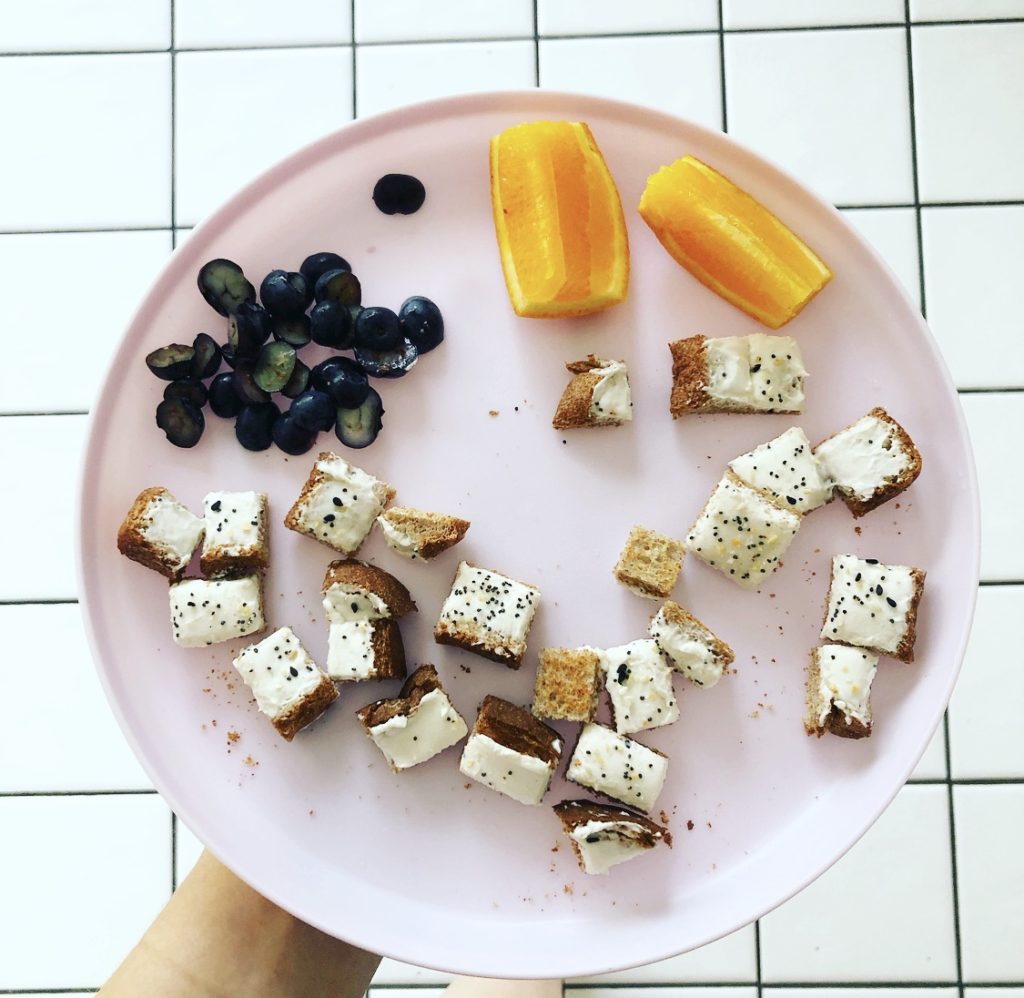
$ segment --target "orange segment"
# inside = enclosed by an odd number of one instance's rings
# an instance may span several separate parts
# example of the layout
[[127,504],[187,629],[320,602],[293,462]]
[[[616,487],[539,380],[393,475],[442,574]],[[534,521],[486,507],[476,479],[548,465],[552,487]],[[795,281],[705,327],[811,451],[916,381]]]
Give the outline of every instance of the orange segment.
[[586,314],[623,301],[628,287],[628,239],[618,193],[602,156],[585,123],[542,121],[517,125],[492,138],[490,149],[491,189],[497,239],[510,300],[517,314],[529,317],[554,317]]
[[820,258],[765,207],[718,172],[692,156],[686,156],[650,177],[639,206],[639,212],[672,257],[707,287],[774,330],[792,319],[831,279],[833,274]]

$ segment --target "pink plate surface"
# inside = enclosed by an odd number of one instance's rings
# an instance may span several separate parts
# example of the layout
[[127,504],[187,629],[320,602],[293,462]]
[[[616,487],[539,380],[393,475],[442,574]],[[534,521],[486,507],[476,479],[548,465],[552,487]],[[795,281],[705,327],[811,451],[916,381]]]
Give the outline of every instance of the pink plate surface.
[[[448,99],[357,122],[297,154],[253,183],[194,232],[169,262],[123,338],[93,417],[82,488],[80,548],[81,594],[95,657],[120,724],[158,789],[208,847],[254,887],[307,921],[361,946],[420,965],[484,975],[552,976],[603,972],[674,955],[732,931],[791,896],[840,857],[884,809],[920,757],[951,693],[969,630],[978,573],[978,513],[973,461],[955,392],[930,333],[886,267],[834,210],[771,165],[720,134],[641,108],[584,97],[530,92]],[[325,248],[346,256],[363,282],[364,303],[397,306],[409,294],[426,294],[445,311],[448,338],[404,379],[379,383],[387,411],[384,431],[372,448],[345,456],[398,488],[398,502],[463,515],[474,524],[465,541],[430,564],[400,560],[375,533],[360,555],[395,573],[409,586],[421,610],[402,624],[411,663],[435,662],[457,708],[471,721],[485,692],[528,704],[538,649],[546,645],[615,645],[643,636],[655,605],[616,585],[610,571],[633,523],[682,537],[729,459],[798,422],[815,442],[880,404],[903,422],[924,453],[924,473],[906,496],[855,522],[841,502],[811,514],[776,575],[758,592],[742,591],[695,559],[687,560],[674,595],[736,649],[736,672],[708,691],[677,678],[680,722],[639,738],[672,757],[660,804],[676,843],[600,877],[582,875],[547,804],[584,794],[558,777],[542,808],[524,807],[460,776],[456,749],[399,776],[391,773],[352,715],[361,705],[397,691],[398,682],[349,685],[321,723],[287,745],[256,710],[230,663],[243,642],[185,651],[171,642],[165,580],[120,557],[113,542],[119,522],[141,488],[161,483],[195,511],[213,489],[255,489],[269,493],[273,525],[267,613],[272,626],[291,625],[321,664],[327,649],[318,589],[333,552],[281,525],[314,459],[244,451],[215,415],[194,451],[175,450],[152,424],[161,387],[142,365],[148,350],[207,330],[223,340],[226,324],[197,295],[194,275],[205,260],[222,255],[240,262],[252,280]],[[709,161],[775,211],[830,263],[836,279],[784,332],[798,338],[810,374],[806,415],[668,418],[669,340],[692,334],[746,334],[761,327],[697,283],[667,256],[634,210],[649,173],[688,152]],[[506,298],[490,216],[487,140],[505,126],[540,117],[588,121],[618,183],[630,231],[633,277],[628,302],[599,316],[567,321],[518,320]],[[922,567],[929,573],[913,666],[883,659],[873,693],[875,732],[868,740],[808,739],[802,728],[804,662],[817,640],[831,555],[842,551]],[[432,626],[461,557],[539,585],[543,594],[524,667],[518,673],[431,641]],[[563,363],[593,353],[628,360],[635,399],[635,422],[622,428],[559,433],[549,423],[567,377]],[[369,200],[373,183],[385,172],[414,172],[430,192],[418,215],[385,217]],[[322,446],[345,452],[331,434]],[[575,726],[559,725],[571,745]]]

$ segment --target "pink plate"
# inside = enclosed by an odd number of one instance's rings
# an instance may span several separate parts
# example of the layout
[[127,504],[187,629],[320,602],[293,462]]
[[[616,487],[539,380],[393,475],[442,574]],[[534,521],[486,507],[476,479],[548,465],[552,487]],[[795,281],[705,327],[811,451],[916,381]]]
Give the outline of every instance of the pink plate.
[[[831,207],[727,137],[647,109],[585,97],[528,91],[442,100],[359,121],[291,157],[249,186],[194,232],[172,258],[124,335],[93,416],[82,489],[80,532],[81,596],[95,657],[114,711],[152,780],[176,812],[212,851],[259,891],[316,926],[372,950],[415,964],[482,975],[553,976],[599,973],[668,957],[715,939],[766,912],[813,880],[857,841],[906,780],[942,716],[964,652],[978,580],[978,508],[973,461],[956,394],[931,335],[887,268]],[[288,745],[258,712],[230,666],[242,642],[187,651],[171,642],[165,580],[118,556],[114,540],[119,522],[141,488],[161,483],[195,511],[210,489],[255,489],[269,493],[273,525],[267,616],[274,627],[289,623],[321,664],[327,647],[318,587],[333,552],[281,525],[314,459],[241,450],[229,425],[210,414],[204,438],[192,452],[172,448],[152,423],[161,387],[142,366],[147,351],[206,330],[223,340],[226,324],[198,296],[194,277],[203,261],[223,255],[239,262],[252,280],[324,248],[344,254],[362,280],[365,302],[398,306],[407,295],[424,294],[440,303],[448,338],[404,379],[378,383],[387,409],[385,430],[372,448],[345,456],[396,486],[400,503],[459,514],[474,524],[465,541],[430,564],[400,560],[375,533],[360,554],[406,581],[421,610],[402,624],[411,663],[435,662],[456,706],[471,723],[485,692],[528,704],[537,652],[543,645],[616,645],[643,636],[656,605],[615,584],[610,571],[634,522],[681,537],[731,458],[798,422],[815,442],[880,404],[904,424],[924,452],[924,473],[906,496],[855,522],[841,502],[810,515],[777,574],[758,592],[744,592],[693,558],[686,563],[674,596],[735,647],[736,672],[708,691],[676,678],[682,719],[640,739],[672,757],[660,803],[676,843],[600,877],[582,875],[549,807],[524,807],[460,776],[457,749],[394,776],[352,716],[365,703],[397,691],[398,682],[350,685],[323,721]],[[696,333],[745,335],[761,327],[697,283],[668,257],[634,210],[649,173],[687,152],[709,161],[778,214],[831,264],[836,279],[784,332],[798,338],[810,374],[806,415],[668,418],[669,340]],[[518,320],[508,305],[492,229],[486,141],[505,126],[542,117],[588,121],[619,185],[630,231],[634,279],[627,303],[596,317],[561,321]],[[802,729],[804,666],[821,622],[831,555],[843,551],[921,567],[929,572],[913,666],[883,659],[874,689],[875,731],[870,740],[808,739]],[[461,557],[533,583],[544,593],[523,670],[516,672],[432,642],[432,627]],[[623,428],[559,433],[549,423],[567,376],[563,363],[591,353],[628,360],[635,399],[635,422]],[[375,180],[386,172],[411,172],[425,181],[429,199],[414,216],[384,216],[368,197]],[[545,804],[584,794],[557,778]],[[345,450],[332,435],[321,436],[323,449]],[[559,725],[571,747],[576,726]]]

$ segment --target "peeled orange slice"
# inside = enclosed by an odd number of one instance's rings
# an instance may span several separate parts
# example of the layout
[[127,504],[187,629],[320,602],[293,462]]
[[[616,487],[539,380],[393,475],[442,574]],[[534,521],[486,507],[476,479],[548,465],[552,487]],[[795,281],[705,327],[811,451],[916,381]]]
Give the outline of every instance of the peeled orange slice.
[[707,287],[770,328],[777,329],[797,315],[834,275],[822,260],[763,205],[708,165],[688,155],[650,176],[638,210],[670,255]]
[[620,199],[612,177],[586,123],[541,121],[513,126],[493,138],[490,145],[491,193],[497,239],[507,288],[514,311],[523,317],[556,317],[588,314],[621,302],[627,294],[629,274],[628,239]]

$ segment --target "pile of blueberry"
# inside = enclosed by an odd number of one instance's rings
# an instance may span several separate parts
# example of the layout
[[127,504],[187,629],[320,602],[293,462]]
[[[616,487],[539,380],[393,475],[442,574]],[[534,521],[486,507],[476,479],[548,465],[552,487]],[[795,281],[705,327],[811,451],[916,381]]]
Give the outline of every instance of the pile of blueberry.
[[[216,416],[235,419],[235,435],[247,450],[265,450],[273,443],[288,454],[299,455],[311,450],[319,432],[334,428],[341,443],[356,449],[372,444],[381,428],[384,411],[379,393],[369,383],[369,378],[401,378],[419,358],[444,340],[444,320],[437,306],[426,297],[409,297],[397,312],[377,306],[363,308],[360,282],[347,262],[334,252],[319,252],[305,258],[298,272],[272,271],[261,281],[259,296],[238,265],[226,259],[209,260],[198,273],[198,287],[206,301],[228,320],[227,344],[220,345],[206,333],[199,333],[191,347],[175,343],[151,352],[145,362],[154,375],[169,382],[156,412],[156,423],[175,446],[193,447],[205,431],[203,410],[207,402]],[[297,355],[310,342],[339,351],[353,351],[354,357],[335,354],[310,368]],[[283,412],[273,398],[277,393],[292,401]],[[231,370],[218,374],[223,361]]]

